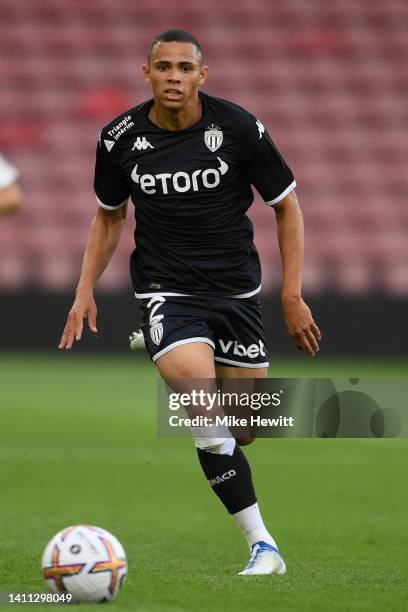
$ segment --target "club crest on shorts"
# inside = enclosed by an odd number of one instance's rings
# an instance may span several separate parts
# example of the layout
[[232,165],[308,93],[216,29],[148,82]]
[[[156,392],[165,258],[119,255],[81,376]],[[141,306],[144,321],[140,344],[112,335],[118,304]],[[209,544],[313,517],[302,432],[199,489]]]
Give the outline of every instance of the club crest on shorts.
[[207,127],[204,134],[204,138],[206,146],[208,147],[210,151],[215,152],[221,145],[223,141],[223,133],[219,126],[213,124]]
[[[153,321],[150,325],[150,332],[151,338],[154,344],[159,345],[162,339],[163,335],[163,325],[161,322],[157,321]],[[160,316],[163,317],[163,315]]]
[[162,306],[165,301],[165,297],[159,295],[153,297],[149,302],[147,306],[148,309],[151,308],[150,317],[149,315],[150,335],[152,340],[154,344],[159,345],[162,339],[163,335],[163,325],[161,322],[164,317],[165,316],[161,314],[157,315],[156,313],[158,309]]

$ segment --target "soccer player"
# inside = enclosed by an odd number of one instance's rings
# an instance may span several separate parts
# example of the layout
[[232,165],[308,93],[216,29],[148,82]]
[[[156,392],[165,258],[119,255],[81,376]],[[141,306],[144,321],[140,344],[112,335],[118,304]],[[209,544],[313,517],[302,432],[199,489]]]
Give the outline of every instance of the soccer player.
[[[125,112],[102,129],[97,147],[94,185],[99,208],[92,224],[75,299],[58,348],[68,349],[81,338],[84,317],[92,331],[96,332],[96,306],[92,292],[118,243],[130,196],[135,207],[136,227],[136,248],[131,257],[131,274],[136,296],[140,301],[144,321],[143,330],[146,347],[163,380],[267,378],[267,349],[260,311],[260,263],[253,239],[252,224],[245,214],[253,201],[252,184],[276,214],[283,275],[282,300],[286,325],[298,348],[315,357],[319,349],[320,332],[301,296],[301,276],[303,252],[303,231],[302,216],[295,193],[296,180],[260,120],[232,102],[210,96],[198,90],[206,81],[208,71],[200,44],[189,32],[168,29],[150,43],[147,64],[143,66],[144,79],[153,89],[153,98]],[[213,489],[243,531],[251,551],[250,561],[241,574],[285,574],[286,568],[275,541],[265,526],[257,503],[249,465],[239,445],[233,437],[210,437],[197,434],[194,438],[201,466]],[[245,88],[245,74],[243,70],[242,83]]]
[[0,154],[0,215],[6,215],[14,213],[20,208],[22,199],[21,191],[17,183],[18,172],[16,168],[13,166]]

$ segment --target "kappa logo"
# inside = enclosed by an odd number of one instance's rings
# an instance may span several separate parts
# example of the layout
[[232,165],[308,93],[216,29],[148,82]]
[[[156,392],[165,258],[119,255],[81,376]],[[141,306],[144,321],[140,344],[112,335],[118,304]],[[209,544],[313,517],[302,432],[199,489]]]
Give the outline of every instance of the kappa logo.
[[256,124],[258,128],[259,132],[259,139],[261,139],[263,135],[264,131],[265,133],[265,128],[263,124],[261,123],[259,119],[257,119]]
[[160,322],[164,319],[164,315],[156,315],[157,310],[161,307],[166,300],[163,296],[154,296],[149,302],[147,306],[148,309],[152,307],[149,317],[150,333],[151,338],[154,344],[159,345],[162,339],[163,335],[163,324]]
[[166,196],[169,192],[169,186],[172,186],[174,191],[180,193],[191,191],[199,191],[200,187],[212,189],[218,186],[221,180],[221,176],[227,173],[229,168],[228,164],[219,157],[217,157],[220,165],[215,169],[210,168],[205,170],[199,169],[195,170],[191,175],[189,173],[181,171],[173,174],[169,173],[161,173],[156,175],[150,174],[139,175],[137,172],[138,165],[137,163],[130,176],[134,182],[140,185],[141,189],[147,194],[155,194],[160,192]]
[[236,476],[236,471],[232,469],[227,472],[221,475],[217,475],[217,476],[211,479],[209,479],[210,486],[213,487],[218,484],[220,484],[229,479],[235,476]]
[[204,134],[204,138],[206,146],[211,150],[209,151],[215,152],[222,145],[223,139],[223,134],[222,130],[217,126],[211,123],[211,126],[207,127]]
[[133,146],[132,151],[136,149],[140,151],[141,150],[145,150],[149,148],[153,149],[154,148],[148,140],[145,139],[147,138],[143,136],[142,138],[138,136]]
[[221,349],[224,354],[227,354],[233,346],[232,354],[236,356],[243,357],[248,357],[252,359],[257,357],[260,355],[266,357],[265,346],[260,339],[258,344],[252,344],[246,348],[246,347],[236,341],[231,340],[227,341],[220,339],[218,339]]

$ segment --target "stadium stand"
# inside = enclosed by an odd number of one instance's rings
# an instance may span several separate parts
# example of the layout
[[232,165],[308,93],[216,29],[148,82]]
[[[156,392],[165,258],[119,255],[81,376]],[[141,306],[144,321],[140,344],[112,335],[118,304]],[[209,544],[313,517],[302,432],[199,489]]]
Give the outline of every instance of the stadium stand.
[[[332,0],[289,0],[280,3],[263,0],[220,2],[216,0],[168,1],[100,0],[1,0],[0,49],[0,117],[0,149],[19,167],[25,196],[24,211],[17,217],[0,221],[0,289],[35,287],[60,291],[70,290],[76,281],[89,223],[95,211],[92,183],[95,146],[100,127],[115,115],[150,96],[139,72],[148,42],[155,33],[173,26],[190,28],[204,44],[210,69],[207,92],[233,100],[260,116],[295,172],[307,230],[304,284],[307,294],[340,292],[351,295],[374,292],[400,296],[408,294],[408,185],[406,136],[408,75],[406,68],[408,56],[408,5],[405,0]],[[257,199],[251,211],[264,269],[264,286],[269,289],[279,286],[279,261],[274,233],[274,213]],[[132,223],[129,219],[124,238],[100,286],[108,290],[129,289],[128,257],[132,247]]]

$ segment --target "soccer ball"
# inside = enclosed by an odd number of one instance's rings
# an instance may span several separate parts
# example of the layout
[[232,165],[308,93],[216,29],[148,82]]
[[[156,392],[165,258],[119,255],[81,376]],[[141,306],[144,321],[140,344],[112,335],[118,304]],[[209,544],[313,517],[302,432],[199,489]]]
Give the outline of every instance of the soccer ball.
[[123,583],[127,573],[127,564],[125,552],[121,544],[112,534],[101,528],[88,525],[71,526],[56,534],[46,546],[42,559],[42,573],[48,588],[56,593],[62,593],[71,594],[73,602],[105,602],[116,596]]

